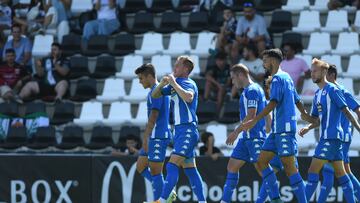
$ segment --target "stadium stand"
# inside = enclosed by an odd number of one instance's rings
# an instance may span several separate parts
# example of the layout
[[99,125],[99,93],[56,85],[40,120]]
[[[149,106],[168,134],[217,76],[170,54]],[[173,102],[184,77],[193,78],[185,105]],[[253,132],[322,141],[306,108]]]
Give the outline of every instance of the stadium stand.
[[[25,146],[35,150],[43,150],[55,146],[59,150],[72,150],[85,146],[89,151],[103,149],[107,146],[118,147],[117,138],[123,139],[130,133],[140,137],[147,121],[146,98],[148,91],[143,88],[134,74],[135,69],[144,63],[153,63],[157,70],[158,80],[162,76],[172,72],[173,63],[178,55],[187,54],[193,59],[195,66],[191,76],[198,86],[199,94],[198,117],[201,131],[208,128],[216,132],[216,145],[228,149],[223,145],[227,135],[239,118],[239,105],[238,100],[227,95],[220,113],[216,113],[216,104],[213,100],[203,101],[205,81],[203,74],[207,68],[214,64],[212,57],[216,54],[216,37],[223,23],[223,10],[226,6],[218,4],[209,10],[196,8],[201,1],[195,0],[181,0],[177,1],[157,0],[150,1],[140,0],[117,1],[117,16],[121,23],[121,28],[108,36],[102,35],[92,36],[89,41],[83,41],[82,34],[85,23],[98,17],[90,0],[72,0],[70,11],[73,17],[70,21],[71,31],[59,40],[52,34],[35,34],[33,39],[32,60],[46,56],[51,52],[51,42],[61,42],[63,53],[70,61],[70,73],[67,77],[70,85],[70,94],[62,102],[53,102],[43,101],[36,98],[21,104],[6,102],[0,104],[0,113],[11,117],[21,117],[38,112],[44,112],[50,119],[50,127],[39,128],[31,140],[25,126],[18,127],[10,126],[7,135],[0,143],[0,148],[6,150],[16,150]],[[338,81],[351,92],[360,97],[359,91],[360,73],[358,66],[360,59],[359,50],[360,12],[351,7],[340,8],[336,10],[329,10],[327,6],[328,0],[300,0],[274,1],[260,0],[255,3],[256,10],[265,18],[274,46],[281,48],[283,44],[291,43],[295,45],[298,57],[304,59],[310,67],[312,58],[317,57],[337,66],[339,74]],[[300,153],[307,155],[316,143],[318,132],[314,130],[304,138],[298,138]],[[308,110],[317,86],[308,78],[304,83],[300,94]],[[243,0],[233,0],[232,8],[238,18],[243,15]],[[360,150],[356,134],[351,149]],[[299,128],[304,125],[298,114]],[[57,145],[58,132],[61,136]],[[213,121],[221,124],[211,125]]]

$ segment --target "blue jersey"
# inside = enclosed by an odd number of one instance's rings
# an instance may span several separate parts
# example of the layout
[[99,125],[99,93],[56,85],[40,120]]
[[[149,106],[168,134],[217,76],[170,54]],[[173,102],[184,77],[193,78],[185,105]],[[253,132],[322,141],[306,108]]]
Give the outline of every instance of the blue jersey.
[[[342,92],[344,96],[346,104],[351,110],[355,111],[360,105],[349,91],[345,89],[342,85],[337,85],[337,86]],[[352,128],[352,126],[350,122],[342,112],[341,117],[341,126],[344,132],[343,141],[346,142],[351,142]]]
[[325,139],[343,139],[343,131],[341,125],[341,117],[342,109],[347,106],[342,92],[336,85],[331,83],[327,83],[323,88],[316,91],[315,96],[313,100],[311,115],[320,118],[320,140]]
[[277,105],[273,111],[272,129],[272,133],[278,134],[281,133],[296,133],[296,120],[295,105],[300,99],[296,91],[292,80],[288,73],[280,71],[274,75],[271,82],[270,89],[270,101],[276,101]]
[[[240,100],[240,121],[243,121],[247,114],[248,109],[253,108],[257,109],[256,110],[256,115],[258,115],[264,108],[266,103],[265,96],[263,89],[256,83],[251,83],[244,89],[241,95]],[[253,139],[254,138],[266,138],[265,119],[263,118],[251,129],[248,131],[243,131],[243,138]]]
[[165,95],[170,95],[174,105],[173,107],[174,121],[174,125],[187,124],[193,123],[193,122],[197,124],[198,120],[197,119],[196,113],[198,100],[198,89],[195,82],[192,79],[188,78],[176,78],[176,81],[184,90],[193,92],[194,96],[192,102],[188,103],[181,98],[176,92],[172,86],[170,85],[167,86],[162,89],[162,94]]
[[154,89],[156,88],[157,84],[155,84],[151,89],[147,97],[147,106],[148,118],[150,115],[151,110],[155,109],[159,111],[159,115],[158,116],[150,138],[155,139],[155,138],[160,139],[165,139],[170,138],[170,127],[169,123],[170,109],[170,97],[168,96],[163,96],[159,98],[152,98],[151,95]]

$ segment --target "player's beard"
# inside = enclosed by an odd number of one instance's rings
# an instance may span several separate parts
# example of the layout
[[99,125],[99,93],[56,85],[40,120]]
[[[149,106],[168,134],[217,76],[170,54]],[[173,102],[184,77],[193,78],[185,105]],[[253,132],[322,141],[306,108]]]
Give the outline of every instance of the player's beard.
[[317,84],[321,82],[321,79],[319,78],[316,79],[312,81]]

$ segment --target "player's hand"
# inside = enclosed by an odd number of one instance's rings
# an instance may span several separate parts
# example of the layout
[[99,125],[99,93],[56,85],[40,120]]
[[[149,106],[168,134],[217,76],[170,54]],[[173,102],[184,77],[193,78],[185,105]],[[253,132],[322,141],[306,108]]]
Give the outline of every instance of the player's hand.
[[168,84],[169,84],[169,80],[168,76],[164,76],[160,82],[163,86],[164,86]]
[[302,129],[299,129],[301,130],[297,133],[302,137],[310,130],[309,127],[305,126],[307,127],[303,127]]
[[168,81],[170,85],[174,85],[175,81],[175,78],[173,74],[169,74],[168,77]]
[[252,119],[247,121],[243,123],[242,122],[241,131],[246,131],[254,127],[256,123],[255,120]]
[[144,140],[142,145],[142,149],[143,149],[145,153],[148,153],[148,141],[146,140]]
[[238,136],[238,134],[237,133],[233,131],[233,132],[230,133],[227,138],[226,143],[228,145],[233,145],[233,144],[237,138]]

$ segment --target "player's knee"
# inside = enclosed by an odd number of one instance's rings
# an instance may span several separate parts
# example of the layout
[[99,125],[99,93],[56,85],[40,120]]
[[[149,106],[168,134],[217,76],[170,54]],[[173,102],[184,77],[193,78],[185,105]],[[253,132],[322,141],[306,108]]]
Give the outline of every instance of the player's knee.
[[297,173],[297,167],[296,169],[295,164],[287,162],[283,162],[283,164],[284,170],[287,176],[290,176],[296,173]]
[[345,171],[347,174],[351,174],[352,172],[349,164],[344,164]]

